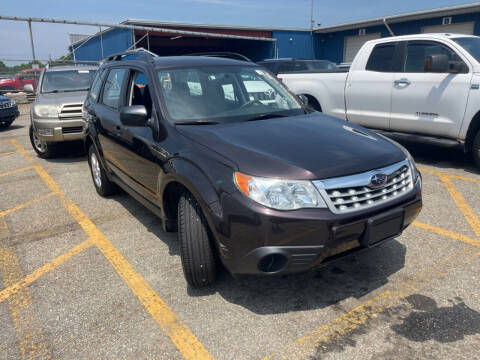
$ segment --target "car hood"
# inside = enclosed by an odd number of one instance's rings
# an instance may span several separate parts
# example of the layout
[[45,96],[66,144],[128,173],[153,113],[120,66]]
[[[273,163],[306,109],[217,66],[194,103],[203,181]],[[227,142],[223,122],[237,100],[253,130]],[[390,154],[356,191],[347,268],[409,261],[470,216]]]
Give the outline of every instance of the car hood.
[[7,97],[0,95],[0,104],[7,103],[11,101],[11,99]]
[[179,132],[190,139],[215,151],[237,164],[239,171],[257,176],[291,179],[323,179],[348,175],[376,169],[404,160],[406,156],[400,148],[382,137],[366,129],[348,122],[318,113],[314,114],[247,122],[217,125],[177,125]]
[[78,92],[42,93],[37,95],[36,99],[35,104],[50,105],[55,105],[59,112],[63,106],[69,104],[83,104],[89,91],[77,91]]

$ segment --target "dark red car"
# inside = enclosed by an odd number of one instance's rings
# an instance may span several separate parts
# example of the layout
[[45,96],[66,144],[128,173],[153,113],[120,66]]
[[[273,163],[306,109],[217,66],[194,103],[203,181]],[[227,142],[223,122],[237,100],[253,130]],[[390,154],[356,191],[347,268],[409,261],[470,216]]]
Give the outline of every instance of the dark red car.
[[28,84],[32,85],[34,89],[36,89],[37,83],[41,72],[44,68],[38,68],[36,69],[26,69],[21,71],[17,74],[10,78],[0,79],[0,93],[4,93],[10,91],[16,91],[23,90],[24,86]]

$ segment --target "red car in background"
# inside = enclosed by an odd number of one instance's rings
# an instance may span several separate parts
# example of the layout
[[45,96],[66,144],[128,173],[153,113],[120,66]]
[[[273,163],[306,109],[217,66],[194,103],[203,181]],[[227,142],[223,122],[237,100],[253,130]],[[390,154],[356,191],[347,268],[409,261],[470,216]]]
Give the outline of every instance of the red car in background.
[[21,71],[17,74],[9,78],[0,79],[0,93],[4,93],[10,91],[19,91],[23,90],[24,86],[28,84],[32,85],[34,89],[36,89],[37,83],[40,75],[43,68],[39,68],[35,69],[26,69]]

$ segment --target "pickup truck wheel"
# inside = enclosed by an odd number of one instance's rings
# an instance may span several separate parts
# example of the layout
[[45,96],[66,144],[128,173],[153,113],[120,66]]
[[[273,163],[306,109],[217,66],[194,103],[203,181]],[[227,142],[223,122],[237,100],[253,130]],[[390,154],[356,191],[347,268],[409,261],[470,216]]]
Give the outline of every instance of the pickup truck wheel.
[[178,207],[178,235],[183,272],[187,283],[193,287],[201,287],[209,285],[215,282],[217,271],[215,255],[210,241],[208,225],[200,207],[198,203],[188,191],[181,195]]
[[478,170],[479,169],[480,171],[480,131],[478,131],[474,139],[472,149],[472,153],[475,164]]
[[47,143],[47,142],[39,139],[33,127],[34,126],[30,126],[29,131],[29,135],[32,146],[35,151],[38,155],[40,157],[46,159],[53,157],[55,154],[55,147],[51,143]]
[[100,161],[96,150],[93,144],[89,147],[88,157],[88,161],[90,168],[94,185],[97,192],[100,196],[105,197],[115,194],[117,190],[116,184],[109,180],[103,167]]

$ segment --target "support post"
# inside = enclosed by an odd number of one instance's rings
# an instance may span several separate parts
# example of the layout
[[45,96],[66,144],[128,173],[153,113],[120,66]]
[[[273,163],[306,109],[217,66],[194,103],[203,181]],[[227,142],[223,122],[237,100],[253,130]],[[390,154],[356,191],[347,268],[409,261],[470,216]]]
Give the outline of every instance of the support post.
[[150,50],[150,44],[149,37],[149,33],[147,30],[147,50],[151,51]]
[[32,28],[31,20],[28,21],[28,22],[30,38],[31,45],[32,57],[33,61],[37,60],[36,59],[34,45],[33,35]]
[[100,39],[101,51],[101,57],[103,61],[104,58],[104,54],[103,41],[102,28],[103,27],[99,26]]

